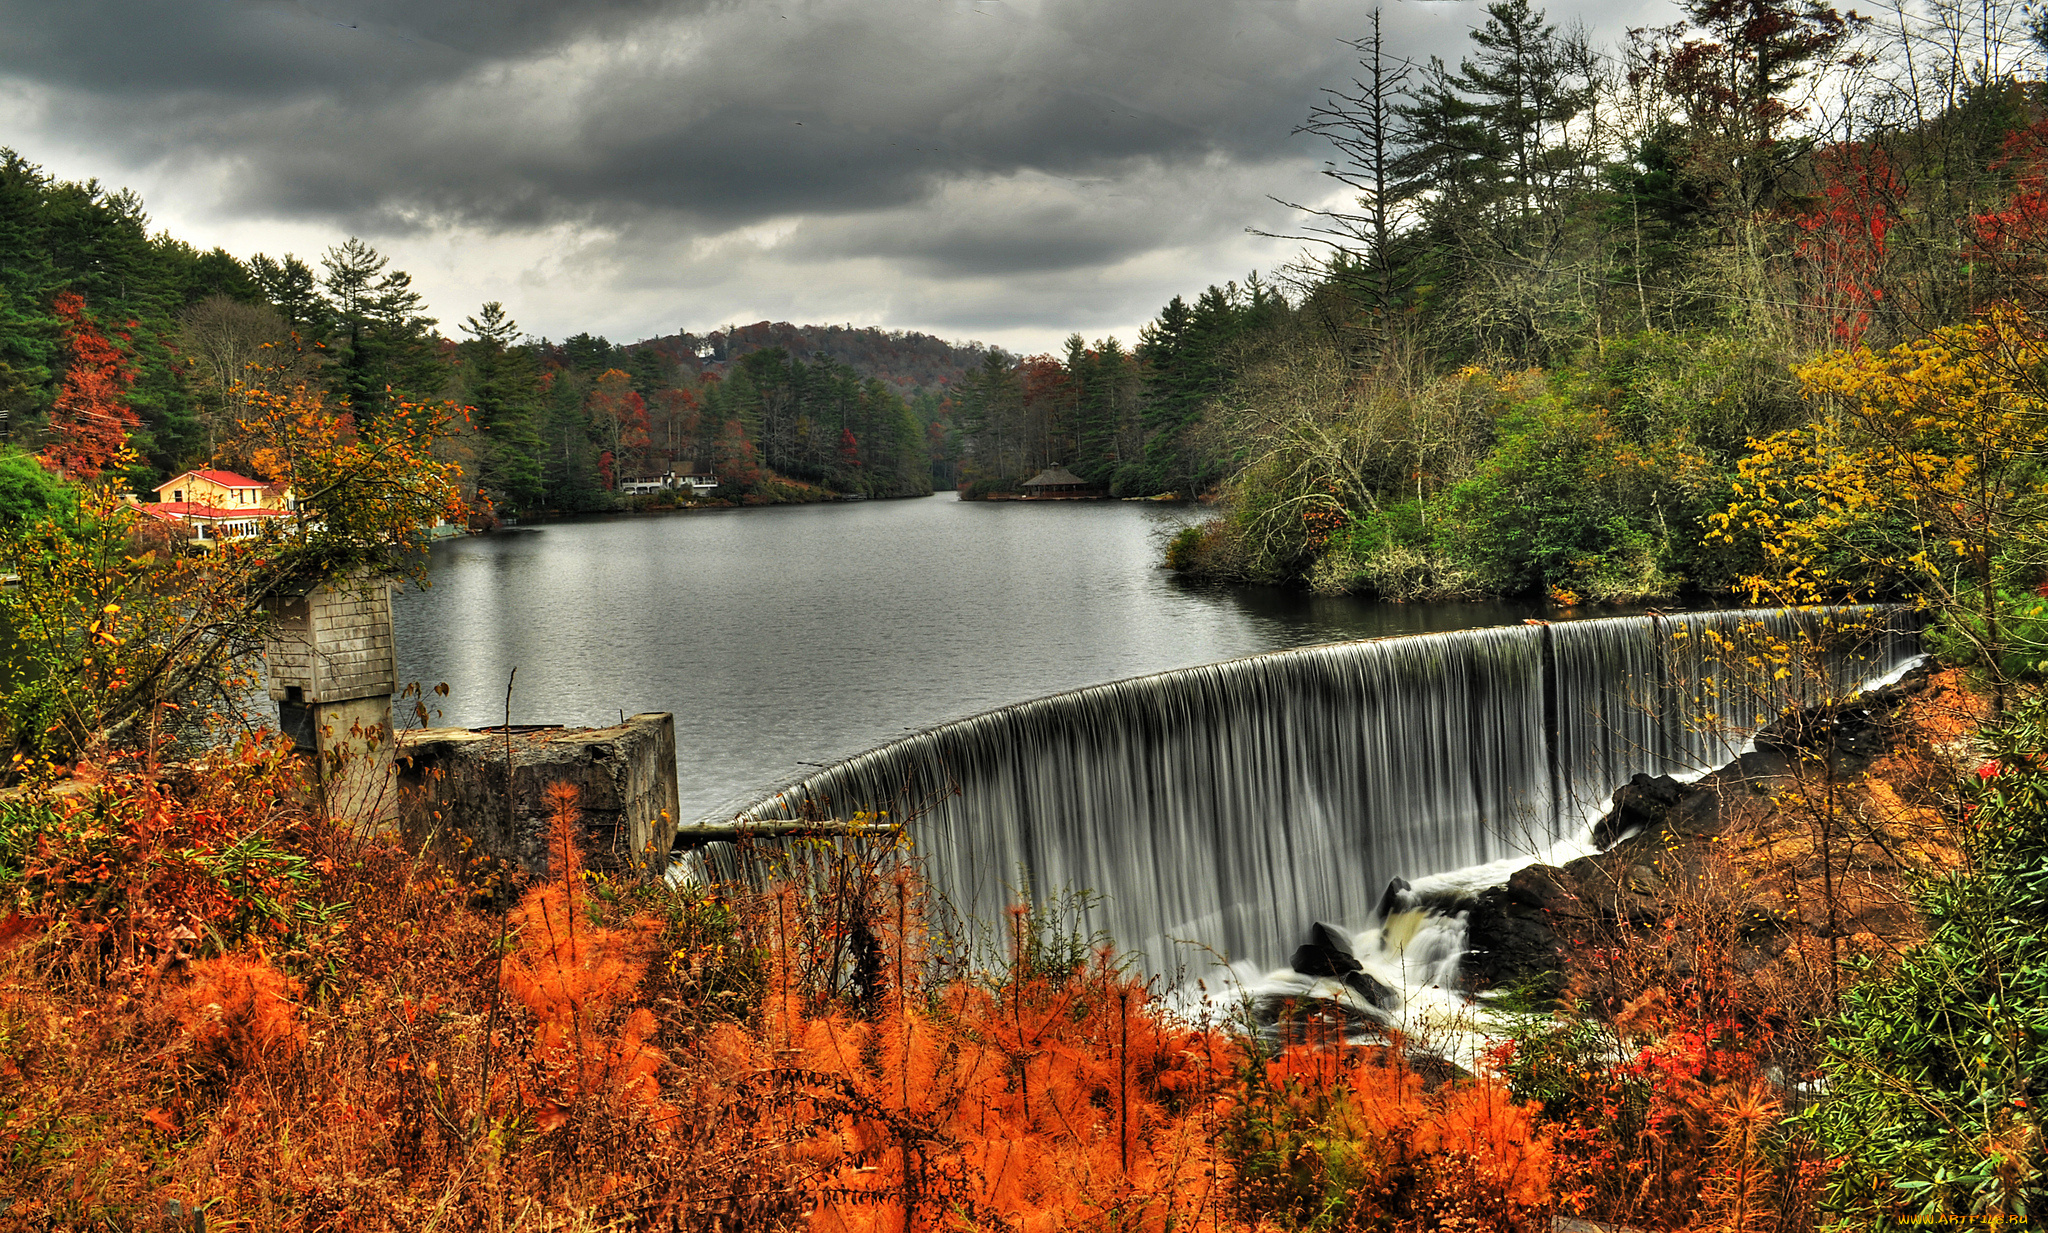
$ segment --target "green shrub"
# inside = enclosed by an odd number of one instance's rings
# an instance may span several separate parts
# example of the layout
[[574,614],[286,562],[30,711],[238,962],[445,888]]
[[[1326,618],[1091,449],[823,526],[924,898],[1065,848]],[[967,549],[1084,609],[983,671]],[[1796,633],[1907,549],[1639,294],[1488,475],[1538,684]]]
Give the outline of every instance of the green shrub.
[[[2048,676],[2048,597],[2029,592],[2000,591],[1995,615],[1998,627],[1996,640],[2003,649],[1997,660],[2005,681],[2038,682]],[[1925,633],[1928,649],[1942,660],[1981,672],[1985,665],[1978,644],[1989,639],[1978,591],[1960,595],[1958,604],[1947,610]]]
[[2037,696],[2022,703],[2005,723],[1985,734],[1996,756],[1978,769],[1970,812],[1970,868],[1930,881],[1919,898],[1933,935],[1891,969],[1858,982],[1846,993],[1840,1014],[1826,1026],[1826,1099],[1802,1117],[1837,1167],[1830,1180],[1829,1204],[1848,1226],[1864,1228],[1998,1215],[2038,1222],[2048,1218],[2048,1154],[2044,1154],[2040,1102],[2048,1097],[2048,768],[2048,702]]
[[1169,542],[1165,555],[1164,563],[1166,568],[1177,571],[1186,571],[1193,567],[1204,539],[1204,532],[1201,526],[1191,525],[1182,528]]

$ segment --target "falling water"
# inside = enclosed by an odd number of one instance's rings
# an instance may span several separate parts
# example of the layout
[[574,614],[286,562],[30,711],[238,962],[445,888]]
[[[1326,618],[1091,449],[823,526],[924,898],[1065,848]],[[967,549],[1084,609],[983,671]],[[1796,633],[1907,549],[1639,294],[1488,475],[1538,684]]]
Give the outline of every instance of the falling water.
[[[1041,895],[1085,888],[1095,896],[1086,924],[1141,952],[1153,972],[1206,969],[1221,959],[1280,964],[1314,920],[1360,930],[1377,924],[1376,907],[1390,879],[1518,860],[1582,839],[1616,787],[1636,773],[1695,772],[1722,762],[1783,707],[1834,697],[1918,654],[1917,622],[1902,608],[1722,612],[1608,619],[1401,637],[1278,652],[1106,684],[1009,706],[904,738],[806,777],[740,812],[743,821],[884,811],[907,817],[931,882],[965,920],[996,921],[1022,885]],[[1440,965],[1451,946],[1433,935],[1428,962]]]

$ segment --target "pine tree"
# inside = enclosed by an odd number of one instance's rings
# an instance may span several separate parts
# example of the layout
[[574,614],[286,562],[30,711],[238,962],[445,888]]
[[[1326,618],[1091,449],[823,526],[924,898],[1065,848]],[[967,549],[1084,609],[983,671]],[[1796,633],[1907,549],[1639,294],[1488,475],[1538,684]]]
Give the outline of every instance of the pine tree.
[[1329,88],[1296,133],[1312,133],[1330,142],[1338,156],[1324,164],[1323,174],[1357,194],[1345,208],[1324,208],[1288,203],[1310,217],[1305,238],[1331,247],[1332,255],[1324,270],[1368,307],[1365,330],[1374,349],[1385,348],[1401,293],[1414,279],[1402,260],[1400,240],[1425,192],[1438,185],[1414,157],[1418,141],[1404,106],[1410,95],[1414,62],[1390,57],[1385,48],[1380,8],[1374,7],[1369,35],[1350,44],[1359,54],[1360,74],[1345,88]]
[[326,339],[332,325],[332,313],[320,293],[319,279],[303,261],[288,253],[282,260],[274,260],[260,253],[250,259],[250,270],[262,294],[279,312],[300,349],[310,349]]
[[474,424],[483,438],[476,483],[502,508],[519,509],[537,505],[543,494],[542,452],[544,448],[536,422],[541,383],[529,349],[517,345],[518,327],[497,301],[484,304],[476,315],[464,319],[460,328],[472,337],[457,348],[466,369],[466,399],[474,410]]
[[328,250],[322,263],[326,272],[322,282],[334,322],[332,341],[337,365],[329,386],[359,414],[382,414],[401,402],[431,398],[441,393],[442,375],[430,329],[436,323],[422,314],[423,302],[406,273],[388,269],[389,259],[354,236],[341,245]]

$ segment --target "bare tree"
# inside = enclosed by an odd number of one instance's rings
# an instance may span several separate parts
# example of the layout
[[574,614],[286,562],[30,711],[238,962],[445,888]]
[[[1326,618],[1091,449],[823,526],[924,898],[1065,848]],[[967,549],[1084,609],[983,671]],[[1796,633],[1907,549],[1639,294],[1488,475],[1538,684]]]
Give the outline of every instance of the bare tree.
[[1342,185],[1352,196],[1349,208],[1280,202],[1303,213],[1308,220],[1301,234],[1253,233],[1310,242],[1333,250],[1319,275],[1336,278],[1369,307],[1371,337],[1377,351],[1386,347],[1405,280],[1395,249],[1400,232],[1415,217],[1414,203],[1428,189],[1428,177],[1410,167],[1411,145],[1403,113],[1413,61],[1390,58],[1385,50],[1380,8],[1374,7],[1369,35],[1349,43],[1359,53],[1361,73],[1345,87],[1326,88],[1305,123],[1293,131],[1322,137],[1335,148],[1335,156],[1325,162],[1322,174]]
[[[248,389],[288,386],[300,379],[299,360],[292,348],[276,345],[288,342],[289,333],[283,318],[269,305],[248,303],[217,294],[185,309],[179,316],[179,342],[182,350],[196,362],[201,393],[201,419],[206,431],[209,458],[216,453],[223,438],[234,436],[236,422],[246,410]],[[275,380],[279,367],[290,369],[281,383]]]

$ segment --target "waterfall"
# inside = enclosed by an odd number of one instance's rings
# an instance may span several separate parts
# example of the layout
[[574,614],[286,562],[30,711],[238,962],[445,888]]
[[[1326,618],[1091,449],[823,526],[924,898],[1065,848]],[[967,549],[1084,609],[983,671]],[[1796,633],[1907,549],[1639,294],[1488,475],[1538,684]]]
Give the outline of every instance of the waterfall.
[[1836,696],[1918,654],[1917,618],[1901,607],[1824,610],[1758,610],[1615,618],[1397,637],[1284,651],[1105,684],[1000,708],[898,740],[810,775],[740,811],[741,822],[883,811],[906,818],[931,884],[966,921],[996,922],[1020,885],[1040,895],[1093,891],[1087,925],[1142,953],[1150,971],[1202,970],[1222,959],[1281,964],[1313,920],[1365,927],[1390,880],[1526,856],[1583,833],[1632,774],[1696,772],[1723,761],[1783,707]]

